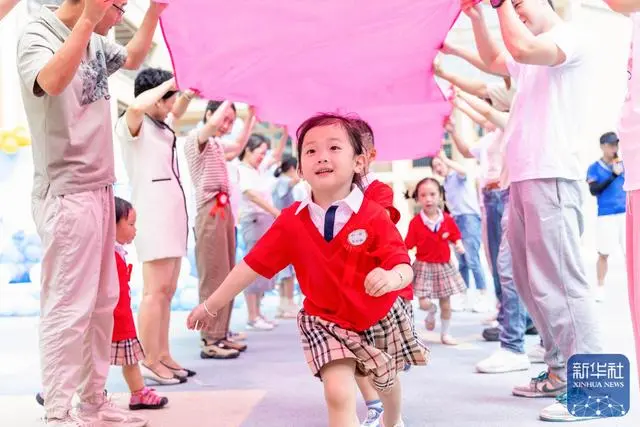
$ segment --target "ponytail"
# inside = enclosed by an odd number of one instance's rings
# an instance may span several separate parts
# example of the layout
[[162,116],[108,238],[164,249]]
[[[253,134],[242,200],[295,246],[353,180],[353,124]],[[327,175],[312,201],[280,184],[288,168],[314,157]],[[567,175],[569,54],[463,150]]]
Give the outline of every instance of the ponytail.
[[280,177],[283,172],[282,167],[283,166],[279,166],[274,172],[274,177],[278,178],[279,177]]

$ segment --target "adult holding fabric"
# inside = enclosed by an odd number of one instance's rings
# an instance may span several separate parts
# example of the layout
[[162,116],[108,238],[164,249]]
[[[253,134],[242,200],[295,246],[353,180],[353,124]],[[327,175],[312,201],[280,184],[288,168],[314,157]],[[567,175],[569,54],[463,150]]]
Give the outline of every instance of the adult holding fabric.
[[[43,246],[40,333],[40,349],[47,425],[66,426],[112,423],[121,426],[144,426],[146,421],[122,411],[105,398],[104,388],[109,368],[114,309],[119,291],[115,262],[115,212],[112,186],[115,180],[110,98],[107,78],[121,68],[133,70],[140,66],[149,52],[159,17],[166,5],[151,3],[138,31],[126,47],[114,44],[105,37],[111,28],[121,22],[127,0],[65,0],[60,7],[43,7],[39,15],[25,27],[18,41],[17,62],[23,100],[32,140],[34,163],[34,172],[32,212]],[[72,397],[77,390],[82,404],[72,412]]]
[[173,121],[183,114],[193,94],[189,93],[182,95],[179,103],[175,81],[171,72],[155,68],[147,68],[136,76],[134,88],[135,99],[116,123],[115,132],[121,143],[124,164],[132,186],[132,204],[136,207],[138,215],[138,233],[134,242],[139,260],[142,262],[144,289],[139,311],[139,334],[146,356],[141,365],[143,376],[163,385],[179,384],[196,373],[183,367],[172,358],[169,347],[169,333],[171,301],[176,290],[182,259],[186,255],[187,247],[188,223],[185,197],[180,178],[176,146],[176,137],[172,127]]
[[579,156],[579,147],[585,139],[584,130],[589,83],[589,49],[575,24],[564,22],[547,0],[491,0],[492,6],[496,9],[506,50],[490,38],[481,7],[471,0],[462,0],[462,8],[471,20],[480,57],[494,73],[511,75],[517,87],[505,133],[507,144],[507,165],[511,181],[509,205],[508,241],[512,256],[514,281],[519,295],[538,329],[546,351],[545,360],[549,369],[525,384],[512,388],[513,395],[527,398],[556,397],[558,402],[543,409],[539,415],[542,420],[564,422],[580,420],[567,409],[567,361],[575,354],[596,354],[602,351],[597,319],[580,252],[580,237],[582,233],[582,194],[579,183],[584,177]]
[[[230,192],[231,186],[226,161],[234,159],[246,145],[249,135],[255,124],[255,115],[251,107],[243,129],[235,141],[224,145],[221,138],[229,134],[237,116],[235,106],[229,101],[209,101],[201,125],[187,136],[184,148],[191,178],[195,191],[197,214],[195,224],[195,255],[199,281],[199,297],[202,302],[217,289],[235,264],[236,252],[235,223]],[[201,331],[201,359],[232,359],[238,357],[240,352],[246,350],[246,344],[241,343],[239,337],[230,333],[229,328],[233,301],[221,309],[209,328]]]

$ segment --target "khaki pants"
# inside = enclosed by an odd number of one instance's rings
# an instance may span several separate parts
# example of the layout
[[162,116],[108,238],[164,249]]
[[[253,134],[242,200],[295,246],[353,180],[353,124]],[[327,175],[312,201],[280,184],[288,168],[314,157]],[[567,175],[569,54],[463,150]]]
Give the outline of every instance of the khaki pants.
[[74,393],[78,390],[82,401],[93,401],[102,396],[109,370],[114,309],[119,297],[119,289],[115,261],[115,217],[114,198],[111,186],[99,190],[53,197],[49,192],[44,198],[34,198],[32,203],[33,215],[43,246],[41,285],[40,350],[43,389],[45,398],[45,410],[47,418],[63,418],[70,409]]
[[[196,263],[199,279],[199,298],[201,303],[209,297],[220,285],[235,265],[236,246],[234,220],[229,204],[224,209],[224,219],[220,211],[215,216],[211,216],[210,211],[216,201],[212,200],[198,210],[195,227],[195,251]],[[233,304],[233,300],[229,304],[219,310],[215,318],[208,329],[201,331],[201,337],[209,342],[225,339],[229,330],[230,320]]]

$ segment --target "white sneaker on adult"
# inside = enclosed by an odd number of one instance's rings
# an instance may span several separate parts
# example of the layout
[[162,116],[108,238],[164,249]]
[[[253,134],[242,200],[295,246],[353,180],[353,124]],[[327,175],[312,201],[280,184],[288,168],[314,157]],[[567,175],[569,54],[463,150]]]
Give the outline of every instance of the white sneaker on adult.
[[258,317],[255,321],[247,323],[247,329],[249,330],[260,331],[270,331],[274,329],[274,325],[270,323],[265,322],[262,318]]
[[77,413],[83,419],[96,420],[101,426],[136,427],[144,427],[148,425],[148,420],[127,410],[118,407],[110,400],[101,394],[96,397],[96,402],[82,402],[78,407]]
[[600,418],[595,416],[583,416],[579,417],[573,414],[568,410],[567,401],[567,394],[565,393],[556,398],[556,402],[542,409],[538,417],[543,421],[552,422],[573,422],[590,420]]
[[480,373],[487,373],[491,374],[511,372],[524,370],[528,370],[530,367],[530,361],[526,354],[519,354],[499,347],[492,355],[478,363],[476,366],[476,371]]
[[99,425],[96,421],[86,420],[83,419],[72,411],[63,418],[59,419],[45,419],[45,423],[47,426],[64,427],[99,427]]
[[527,355],[529,359],[530,363],[538,364],[542,364],[545,363],[544,358],[546,352],[543,346],[542,347],[539,343],[534,346],[528,351]]

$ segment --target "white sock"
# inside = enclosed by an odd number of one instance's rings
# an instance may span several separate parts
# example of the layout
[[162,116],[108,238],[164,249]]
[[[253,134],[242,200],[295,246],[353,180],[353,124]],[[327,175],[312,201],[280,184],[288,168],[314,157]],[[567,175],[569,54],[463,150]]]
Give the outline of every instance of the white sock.
[[441,335],[443,336],[448,335],[449,331],[450,323],[450,319],[444,320],[446,319],[441,319]]

